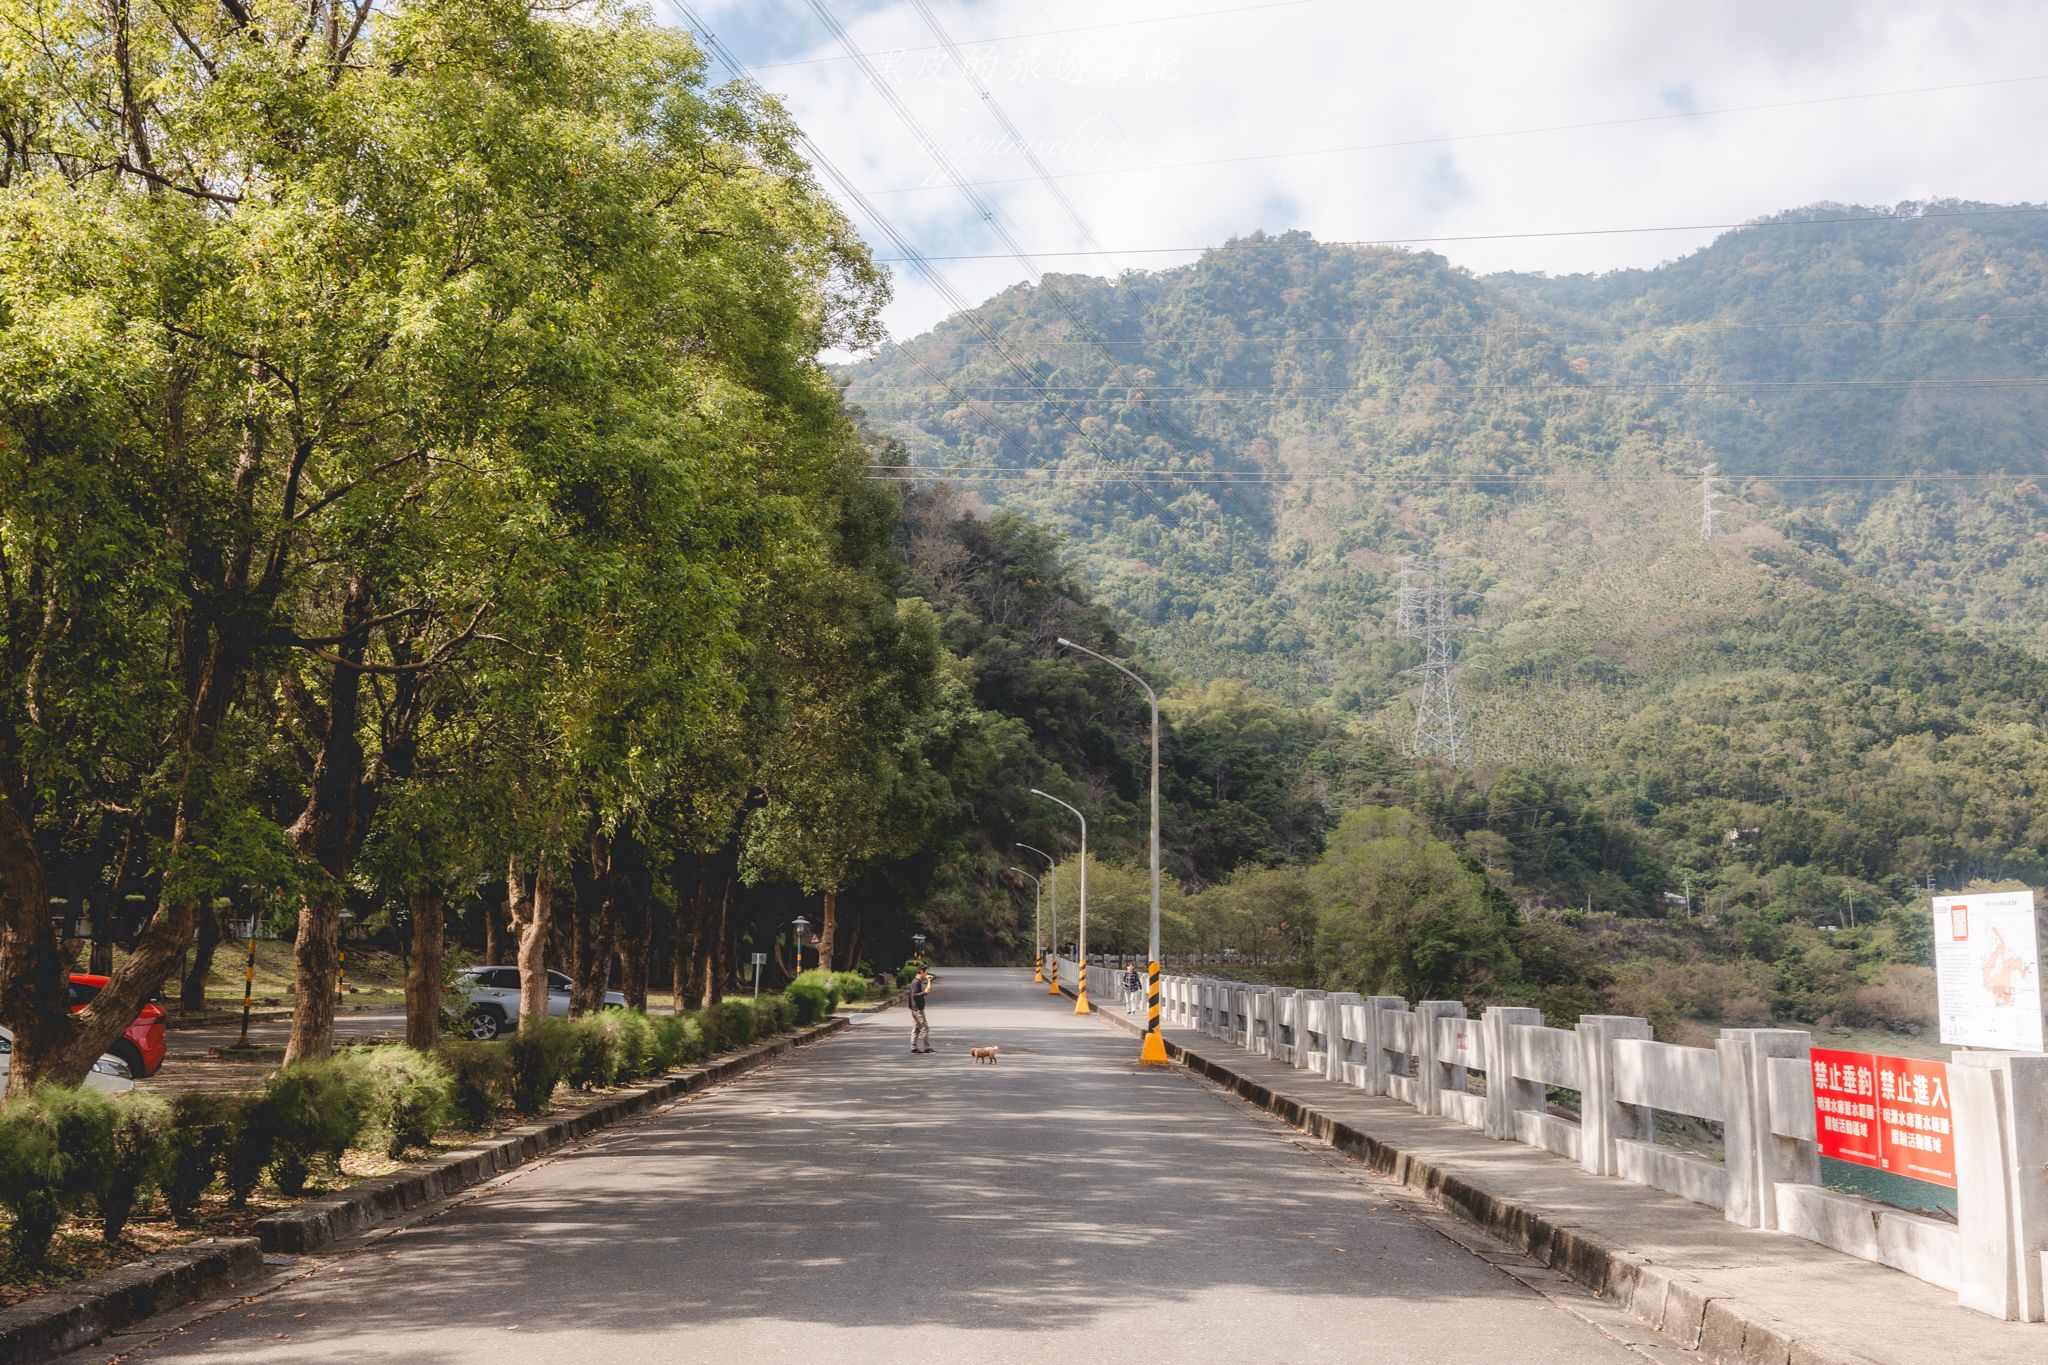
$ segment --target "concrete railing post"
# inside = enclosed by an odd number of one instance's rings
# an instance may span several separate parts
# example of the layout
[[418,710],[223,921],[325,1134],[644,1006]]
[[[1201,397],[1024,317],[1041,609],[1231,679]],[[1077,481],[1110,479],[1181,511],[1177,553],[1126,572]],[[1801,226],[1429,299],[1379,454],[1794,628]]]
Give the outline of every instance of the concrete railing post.
[[1249,992],[1248,1033],[1245,1048],[1256,1055],[1273,1055],[1275,1044],[1275,1014],[1276,1000],[1275,991],[1269,987],[1258,987]]
[[1294,988],[1276,988],[1270,992],[1271,1017],[1269,1022],[1268,1055],[1290,1065],[1294,1064],[1295,1046],[1299,1036],[1299,1000]]
[[1390,1072],[1388,1049],[1391,1042],[1391,1026],[1383,1016],[1390,1012],[1405,1012],[1409,1008],[1406,999],[1401,997],[1373,996],[1365,999],[1367,1082],[1365,1088],[1370,1095],[1385,1096],[1391,1092],[1387,1083]]
[[2044,1318],[2044,1275],[2048,1275],[2048,1139],[2048,1055],[2001,1052],[1957,1052],[1948,1067],[1957,1181],[1959,1300],[1966,1306],[2005,1320],[2038,1321]]
[[1327,1025],[1328,1062],[1325,1073],[1328,1078],[1339,1083],[1364,1085],[1365,1056],[1363,1044],[1358,1035],[1363,1032],[1364,1001],[1361,996],[1346,991],[1326,994],[1324,1001]]
[[1330,1024],[1325,991],[1302,989],[1295,994],[1295,1028],[1293,1062],[1296,1068],[1326,1075],[1329,1055],[1328,1038]]
[[1486,1136],[1500,1140],[1514,1140],[1518,1137],[1517,1112],[1546,1112],[1546,1091],[1542,1083],[1514,1077],[1512,1030],[1519,1027],[1540,1027],[1543,1023],[1542,1010],[1530,1007],[1494,1006],[1486,1008],[1480,1024],[1485,1037],[1486,1063]]
[[1436,1025],[1439,1018],[1465,1018],[1465,1005],[1458,1001],[1422,1001],[1416,1005],[1414,1013],[1414,1048],[1417,1061],[1417,1085],[1415,1105],[1419,1113],[1437,1116],[1444,1111],[1438,1097],[1440,1090],[1450,1084],[1449,1073],[1455,1070],[1455,1089],[1464,1090],[1465,1070],[1461,1065],[1453,1068],[1441,1049]]
[[1616,1142],[1621,1139],[1651,1140],[1646,1124],[1634,1108],[1620,1104],[1614,1097],[1614,1074],[1610,1042],[1619,1039],[1651,1039],[1653,1031],[1646,1019],[1624,1016],[1587,1015],[1580,1018],[1577,1025],[1584,1083],[1581,1093],[1581,1165],[1590,1175],[1617,1175]]
[[1774,1134],[1771,1101],[1770,1058],[1808,1059],[1811,1051],[1811,1035],[1805,1031],[1770,1029],[1724,1029],[1716,1045],[1720,1065],[1724,1132],[1724,1165],[1727,1178],[1725,1217],[1746,1227],[1774,1229],[1778,1226],[1776,1187],[1780,1184],[1819,1185],[1818,1147],[1813,1143]]

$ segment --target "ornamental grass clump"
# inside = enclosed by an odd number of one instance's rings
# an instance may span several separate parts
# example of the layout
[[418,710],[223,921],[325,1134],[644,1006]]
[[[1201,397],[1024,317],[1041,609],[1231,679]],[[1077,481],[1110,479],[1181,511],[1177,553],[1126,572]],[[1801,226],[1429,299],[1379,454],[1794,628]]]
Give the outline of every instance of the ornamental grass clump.
[[466,1041],[444,1044],[438,1054],[450,1077],[450,1099],[456,1119],[463,1128],[475,1129],[487,1126],[511,1098],[511,1070],[508,1047]]
[[119,1240],[139,1198],[162,1185],[169,1166],[172,1109],[164,1100],[147,1094],[129,1093],[115,1101],[115,1120],[110,1151],[111,1159],[96,1199],[104,1239],[111,1243]]
[[61,1191],[65,1172],[56,1127],[49,1112],[32,1098],[20,1098],[0,1109],[0,1203],[12,1216],[12,1251],[19,1264],[31,1267],[41,1265],[64,1212]]
[[537,1115],[547,1107],[557,1086],[561,1081],[576,1044],[568,1021],[550,1019],[523,1026],[506,1045],[510,1061],[512,1103],[520,1115]]
[[840,971],[832,974],[841,1004],[859,1002],[866,998],[869,988],[868,980],[858,973],[851,971]]
[[396,1158],[409,1149],[425,1148],[455,1119],[454,1080],[448,1068],[436,1057],[399,1044],[363,1049],[355,1058],[368,1085],[371,1114],[368,1126],[382,1137],[387,1155]]
[[291,1199],[302,1194],[316,1167],[338,1172],[341,1155],[356,1144],[373,1117],[375,1085],[368,1069],[358,1056],[341,1054],[292,1064],[274,1076],[255,1103],[273,1132],[272,1180],[279,1193]]
[[797,1025],[802,1026],[817,1022],[832,1011],[828,992],[819,982],[799,977],[786,988],[784,995],[790,1004]]
[[199,1092],[185,1092],[171,1100],[162,1189],[173,1221],[184,1226],[194,1221],[200,1199],[219,1174],[234,1130],[234,1106],[223,1106],[216,1097]]
[[754,1012],[747,1000],[726,998],[703,1012],[706,1028],[717,1051],[729,1051],[745,1046],[753,1041],[755,1018]]

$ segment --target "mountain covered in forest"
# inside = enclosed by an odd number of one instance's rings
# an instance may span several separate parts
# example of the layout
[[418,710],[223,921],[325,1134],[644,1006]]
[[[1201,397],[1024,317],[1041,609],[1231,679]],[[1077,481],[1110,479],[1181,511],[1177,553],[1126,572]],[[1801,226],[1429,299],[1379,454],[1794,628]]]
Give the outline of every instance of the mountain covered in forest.
[[2042,874],[2048,758],[2047,526],[2048,210],[1944,201],[1885,209],[1823,204],[1758,222],[1663,267],[1593,276],[1473,275],[1428,252],[1319,243],[1302,233],[1252,234],[1177,269],[1022,285],[843,371],[847,392],[903,465],[953,481],[970,507],[1011,512],[1061,536],[1073,570],[1184,695],[1224,679],[1396,751],[1412,736],[1420,646],[1396,628],[1400,569],[1414,557],[1441,558],[1453,592],[1470,757],[1455,769],[1417,765],[1414,801],[1528,904],[1656,913],[1688,884],[1732,923],[1834,925],[1863,905],[1910,905],[1912,887]]

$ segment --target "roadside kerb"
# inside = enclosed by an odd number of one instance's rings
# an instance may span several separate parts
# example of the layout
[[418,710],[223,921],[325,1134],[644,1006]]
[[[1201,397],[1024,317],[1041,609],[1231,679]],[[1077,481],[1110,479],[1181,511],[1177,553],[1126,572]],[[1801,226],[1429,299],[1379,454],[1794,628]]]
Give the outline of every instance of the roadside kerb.
[[[1904,1297],[1893,1303],[1898,1318],[1867,1348],[1860,1334],[1791,1323],[1784,1314],[1746,1302],[1697,1266],[1674,1266],[1622,1248],[1568,1216],[1560,1216],[1490,1188],[1428,1157],[1404,1148],[1249,1074],[1269,1060],[1250,1056],[1240,1069],[1227,1060],[1192,1050],[1168,1031],[1166,1041],[1171,1059],[1220,1086],[1620,1307],[1682,1350],[1698,1350],[1704,1359],[1730,1365],[1863,1365],[1902,1358],[1890,1350],[1932,1326],[1935,1314],[1963,1359],[2038,1360],[2038,1341],[2024,1324],[2000,1323],[1962,1309],[1950,1320],[1950,1305],[1908,1312]],[[1115,1013],[1099,1012],[1097,1017],[1135,1036],[1143,1025]],[[1714,1219],[1711,1231],[1739,1237],[1746,1234]],[[1860,1271],[1868,1264],[1844,1259],[1843,1270]],[[1394,1113],[1393,1126],[1411,1122],[1410,1116]]]
[[[575,1113],[525,1124],[478,1144],[392,1174],[361,1181],[342,1192],[257,1221],[255,1237],[213,1239],[161,1253],[0,1311],[0,1365],[24,1365],[87,1346],[154,1314],[239,1286],[260,1270],[265,1253],[310,1254],[394,1215],[417,1209],[545,1155],[578,1138],[759,1067],[849,1026],[855,1014],[845,1013],[653,1082],[631,1086]],[[900,994],[854,1012],[867,1014],[897,1003]]]

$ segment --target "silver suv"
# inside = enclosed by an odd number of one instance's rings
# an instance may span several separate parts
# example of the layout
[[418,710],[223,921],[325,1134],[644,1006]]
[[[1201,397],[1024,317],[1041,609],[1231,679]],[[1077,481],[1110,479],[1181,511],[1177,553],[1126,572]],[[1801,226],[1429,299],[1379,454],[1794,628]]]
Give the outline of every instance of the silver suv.
[[[516,1025],[520,1015],[520,970],[516,967],[486,966],[466,969],[459,974],[460,987],[466,991],[470,1037],[484,1041],[495,1039]],[[549,970],[548,977],[547,1014],[551,1017],[568,1017],[573,980],[563,972]],[[604,997],[605,1007],[623,1007],[626,1002],[622,993],[610,990]]]

